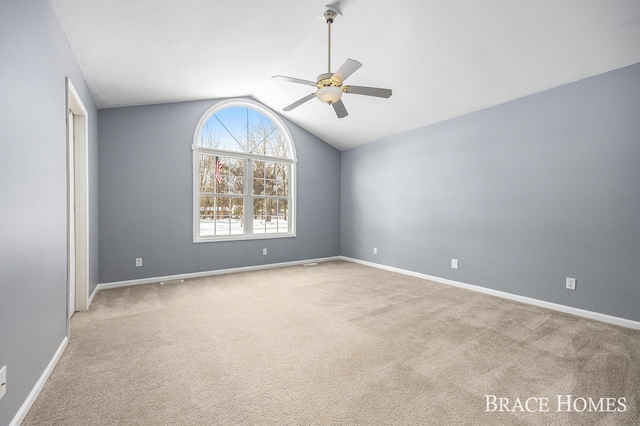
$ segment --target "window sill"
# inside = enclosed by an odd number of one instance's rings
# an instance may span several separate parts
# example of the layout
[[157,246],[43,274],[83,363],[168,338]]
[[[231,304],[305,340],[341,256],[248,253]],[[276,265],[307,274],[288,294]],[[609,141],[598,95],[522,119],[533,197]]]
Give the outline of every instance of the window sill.
[[220,237],[221,236],[206,238],[194,238],[193,243],[198,243],[196,244],[205,243],[230,242],[235,241],[260,240],[270,239],[291,238],[295,238],[297,234],[293,233],[269,234],[241,235],[237,235]]

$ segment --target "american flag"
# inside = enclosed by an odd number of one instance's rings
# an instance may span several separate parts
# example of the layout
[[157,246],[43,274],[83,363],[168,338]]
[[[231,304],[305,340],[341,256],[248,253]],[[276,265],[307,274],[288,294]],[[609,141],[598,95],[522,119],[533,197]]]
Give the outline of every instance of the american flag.
[[216,156],[215,159],[215,178],[218,184],[222,184],[222,175],[221,177],[222,171],[222,164],[218,156]]

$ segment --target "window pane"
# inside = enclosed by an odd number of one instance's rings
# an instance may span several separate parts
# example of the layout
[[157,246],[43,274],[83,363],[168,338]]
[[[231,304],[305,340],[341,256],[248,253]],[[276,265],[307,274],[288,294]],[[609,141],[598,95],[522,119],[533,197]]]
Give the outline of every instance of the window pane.
[[244,200],[241,198],[231,198],[231,206],[230,230],[231,234],[244,234]]
[[288,219],[289,221],[288,213],[289,215],[288,208],[288,200],[278,200],[277,228],[278,232],[288,232]]
[[214,197],[200,197],[200,235],[206,236],[210,236],[215,234]]
[[265,178],[270,179],[274,179],[275,177],[276,164],[269,162],[264,163]]
[[211,155],[202,154],[198,157],[200,158],[199,165],[199,175],[200,179],[199,184],[199,192],[213,192],[215,179],[214,175],[215,169],[215,157]]
[[244,176],[244,160],[240,159],[229,158],[229,175],[241,177]]
[[268,162],[264,162],[264,174],[266,179],[264,183],[264,194],[268,196],[275,196],[276,194],[275,185],[276,163]]
[[254,214],[257,215],[264,215],[265,213],[265,199],[261,198],[257,198],[253,200],[254,210]]
[[254,234],[264,234],[265,232],[265,220],[264,216],[254,216],[253,223],[253,230]]
[[265,199],[261,198],[257,198],[253,200],[254,211],[253,224],[253,232],[257,234],[261,234],[265,233]]
[[226,235],[230,234],[230,222],[228,213],[221,212],[217,214],[215,224],[216,231],[216,235]]
[[244,199],[239,197],[211,196],[202,196],[200,204],[200,235],[205,236],[239,234],[244,234]]
[[277,233],[277,199],[266,199],[265,208],[265,229],[267,233]]
[[280,157],[288,157],[288,149],[286,141],[280,129],[276,129],[269,135],[265,144],[266,155],[270,155]]
[[252,170],[253,168],[253,177],[256,178],[264,178],[265,162],[261,161],[255,161],[255,160],[251,163],[253,163]]
[[264,194],[268,196],[275,196],[276,194],[276,181],[272,179],[265,179],[264,182]]
[[215,115],[212,115],[202,127],[198,136],[198,146],[215,149],[236,150],[236,143],[233,137],[218,120]]
[[287,196],[288,194],[288,182],[283,180],[278,179],[275,184],[276,188],[276,195],[281,196]]
[[228,178],[228,192],[234,194],[243,194],[244,192],[244,178],[240,177],[233,176]]
[[228,173],[228,158],[220,156],[215,156],[214,168],[215,170],[214,174],[215,178],[215,193],[228,193],[229,186],[227,177]]
[[[275,123],[265,116],[257,111],[253,110],[248,115],[249,119],[248,124],[251,130],[249,133],[249,152],[264,155],[271,155],[269,156],[279,155],[283,150],[278,148],[278,141],[285,141],[281,131]],[[285,156],[287,150],[285,149]]]
[[230,233],[229,212],[230,214],[230,198],[226,197],[216,197],[216,218],[215,222],[216,226],[216,235],[225,235]]
[[275,163],[275,178],[280,178],[285,174],[283,170],[283,169],[286,165],[283,163]]
[[202,127],[198,139],[198,146],[234,151],[246,152],[246,108],[233,107],[224,109],[211,116]]
[[279,128],[275,128],[267,137],[265,143],[265,154],[268,155],[280,157],[288,157],[288,146],[285,139],[283,134]]
[[265,202],[265,212],[267,216],[271,216],[276,214],[277,212],[277,200],[275,199],[266,199]]
[[228,107],[217,112],[209,117],[200,130],[198,137],[198,146],[208,148],[244,152],[280,157],[289,157],[288,143],[279,127],[261,112],[248,107]]
[[214,198],[216,203],[215,208],[217,218],[218,217],[223,213],[228,213],[230,209],[230,198],[228,197],[219,196],[217,197],[212,197]]
[[200,192],[216,193],[221,194],[244,194],[244,160],[208,154],[200,154]]
[[264,195],[265,188],[265,184],[264,179],[254,179],[253,182],[253,195]]
[[229,189],[228,181],[228,177],[224,177],[224,176],[219,175],[215,177],[214,188],[214,192],[220,194],[224,194],[228,193],[228,187]]
[[289,176],[289,164],[278,163],[276,169],[276,195],[281,196],[288,196],[288,190],[289,182],[288,184]]

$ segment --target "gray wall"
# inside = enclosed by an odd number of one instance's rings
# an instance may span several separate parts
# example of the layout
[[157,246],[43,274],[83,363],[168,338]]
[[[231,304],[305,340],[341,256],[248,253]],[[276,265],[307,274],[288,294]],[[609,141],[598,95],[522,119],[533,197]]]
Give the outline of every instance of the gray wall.
[[3,0],[0,5],[0,192],[0,349],[0,367],[7,365],[7,393],[0,402],[0,425],[9,424],[44,371],[66,334],[67,252],[67,206],[65,76],[70,76],[89,113],[90,205],[90,287],[95,288],[98,279],[96,171],[97,163],[97,112],[55,13],[48,0]]
[[[574,307],[640,321],[640,64],[635,65],[386,139],[342,153],[341,208],[341,255]],[[564,290],[565,277],[577,277],[577,291]],[[460,269],[450,270],[451,257],[460,259]],[[371,254],[375,245],[380,254]]]
[[[340,255],[340,197],[340,152],[291,123],[286,122],[296,145],[298,161],[297,237],[233,242],[213,242],[198,244],[192,243],[192,139],[198,120],[216,101],[203,101],[108,109],[99,111],[99,195],[100,217],[99,239],[100,247],[100,282],[104,283],[247,266]],[[136,257],[143,257],[143,267],[135,268]],[[268,256],[262,256],[262,247],[268,248]]]

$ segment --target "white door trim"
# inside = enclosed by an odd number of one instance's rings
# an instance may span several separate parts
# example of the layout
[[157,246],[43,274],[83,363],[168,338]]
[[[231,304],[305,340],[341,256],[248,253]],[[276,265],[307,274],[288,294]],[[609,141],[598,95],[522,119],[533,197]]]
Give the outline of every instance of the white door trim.
[[75,152],[74,134],[75,128],[74,124],[75,118],[74,114],[69,109],[67,122],[68,134],[68,161],[67,165],[68,181],[68,245],[69,249],[68,258],[68,285],[69,289],[68,293],[69,302],[67,312],[69,319],[75,311],[75,296],[76,280],[75,276],[76,270],[76,246],[75,229],[76,225],[75,212],[75,162],[74,158]]
[[[67,111],[73,114],[74,135],[73,139],[67,134],[67,149],[73,149],[73,175],[75,179],[74,191],[75,211],[75,262],[68,262],[69,269],[75,263],[75,311],[88,310],[89,235],[88,178],[88,113],[68,76],[66,80],[67,96]],[[69,281],[67,287],[67,296],[71,290]],[[70,248],[68,243],[68,253],[70,258]],[[68,311],[72,308],[68,301]],[[72,235],[69,229],[68,238]],[[68,312],[68,317],[73,313]]]

